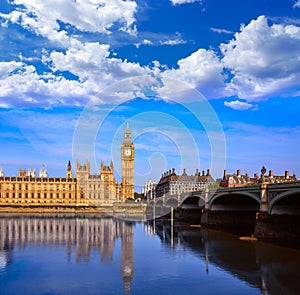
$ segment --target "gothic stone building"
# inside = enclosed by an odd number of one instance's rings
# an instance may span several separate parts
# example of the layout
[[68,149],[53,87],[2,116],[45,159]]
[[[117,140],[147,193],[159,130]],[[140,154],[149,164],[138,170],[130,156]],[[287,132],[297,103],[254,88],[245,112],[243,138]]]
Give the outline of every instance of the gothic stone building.
[[0,204],[10,206],[14,205],[23,206],[65,206],[82,205],[86,205],[86,200],[77,194],[77,183],[76,178],[48,177],[45,169],[41,170],[39,176],[37,177],[34,170],[29,170],[26,175],[26,171],[21,169],[16,177],[8,176],[10,177],[2,176],[0,178]]
[[45,168],[42,168],[37,177],[35,169],[31,170],[20,169],[18,176],[14,177],[10,176],[5,176],[2,169],[0,169],[0,205],[5,206],[43,206],[57,207],[62,206],[68,207],[73,206],[88,206],[111,205],[116,202],[121,202],[128,198],[134,198],[134,145],[132,141],[129,127],[127,123],[123,144],[121,148],[122,168],[122,183],[118,184],[114,176],[114,167],[112,161],[109,166],[105,166],[102,161],[100,165],[100,174],[90,174],[90,164],[87,160],[85,164],[76,163],[76,177],[73,176],[70,160],[67,166],[66,177],[49,177]]

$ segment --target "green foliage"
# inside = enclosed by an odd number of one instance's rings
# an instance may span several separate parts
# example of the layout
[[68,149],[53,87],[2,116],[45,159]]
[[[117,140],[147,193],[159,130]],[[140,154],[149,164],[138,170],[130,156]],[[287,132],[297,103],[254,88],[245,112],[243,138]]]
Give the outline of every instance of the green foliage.
[[135,200],[139,198],[142,199],[144,197],[142,193],[140,193],[134,192],[134,198]]
[[135,200],[131,198],[127,198],[125,201],[125,203],[131,203],[135,201]]

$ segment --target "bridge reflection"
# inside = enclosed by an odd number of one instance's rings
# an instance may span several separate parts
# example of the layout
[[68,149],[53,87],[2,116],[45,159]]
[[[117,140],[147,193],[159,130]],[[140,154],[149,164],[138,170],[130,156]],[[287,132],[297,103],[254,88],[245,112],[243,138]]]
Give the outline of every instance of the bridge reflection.
[[250,285],[260,289],[262,294],[297,294],[299,290],[299,276],[300,252],[294,249],[284,248],[269,243],[240,241],[237,236],[228,233],[202,228],[197,229],[189,227],[174,227],[173,230],[167,222],[150,222],[146,225],[148,231],[159,236],[163,244],[168,247],[189,249],[202,260],[206,262],[206,272],[208,276],[212,265],[216,266],[231,274]]

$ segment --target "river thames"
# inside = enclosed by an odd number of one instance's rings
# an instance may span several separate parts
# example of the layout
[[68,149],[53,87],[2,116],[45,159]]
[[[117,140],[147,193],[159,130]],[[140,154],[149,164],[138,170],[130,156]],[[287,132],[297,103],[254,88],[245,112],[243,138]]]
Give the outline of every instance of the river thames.
[[299,294],[300,271],[300,250],[275,245],[271,243],[242,241],[236,235],[195,227],[176,225],[172,229],[169,222],[133,222],[110,218],[38,217],[16,216],[0,218],[0,294],[202,294]]

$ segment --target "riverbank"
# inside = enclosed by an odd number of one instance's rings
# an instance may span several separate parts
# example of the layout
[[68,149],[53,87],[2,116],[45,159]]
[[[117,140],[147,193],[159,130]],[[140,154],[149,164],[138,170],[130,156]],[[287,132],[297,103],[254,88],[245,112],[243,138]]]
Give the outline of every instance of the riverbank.
[[116,203],[118,204],[109,205],[103,206],[105,205],[94,207],[90,206],[70,207],[65,206],[57,207],[59,206],[53,207],[31,206],[22,207],[20,206],[0,206],[0,216],[10,216],[29,215],[43,217],[43,216],[48,217],[52,216],[55,217],[90,217],[92,218],[108,216],[109,217],[116,217],[132,219],[144,219],[146,209],[146,205],[141,203]]

